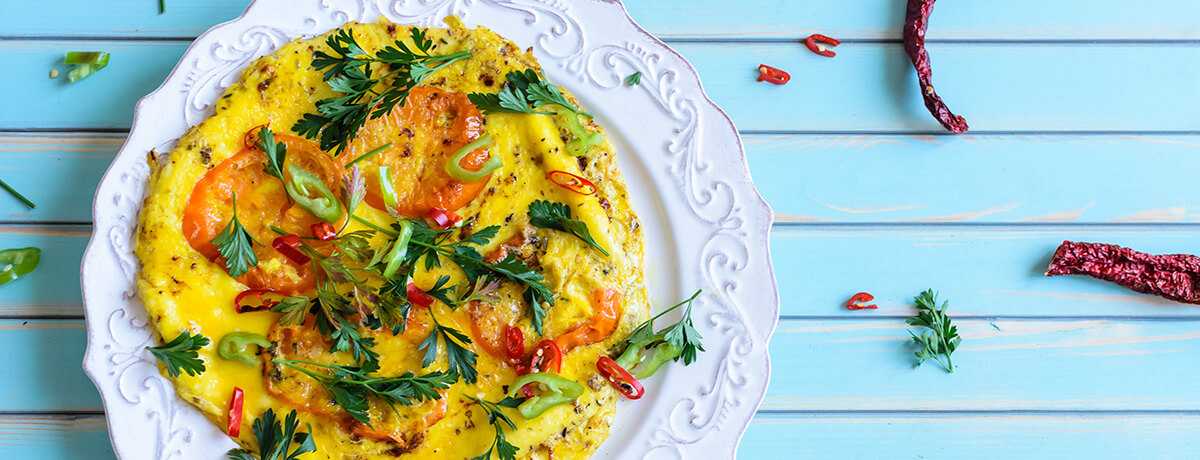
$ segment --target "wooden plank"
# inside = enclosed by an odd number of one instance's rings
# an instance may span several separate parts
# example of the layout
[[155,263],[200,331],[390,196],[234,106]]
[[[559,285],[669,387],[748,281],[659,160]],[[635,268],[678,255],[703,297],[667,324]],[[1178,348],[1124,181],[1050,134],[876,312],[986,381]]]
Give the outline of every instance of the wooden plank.
[[91,230],[85,227],[64,226],[48,227],[24,226],[0,226],[0,248],[37,247],[42,249],[41,261],[37,270],[28,276],[0,287],[0,317],[51,316],[79,316],[81,312],[81,295],[78,285],[80,260]]
[[[1016,0],[1005,2],[949,2],[937,4],[930,39],[1183,39],[1200,39],[1200,30],[1193,19],[1200,14],[1200,5],[1186,0],[1152,0],[1134,3],[1116,0],[1095,0],[1082,9],[1074,2],[1043,2],[1035,0]],[[652,32],[666,38],[714,39],[735,38],[781,39],[802,37],[814,31],[849,39],[899,39],[905,3],[886,0],[855,0],[839,2],[808,2],[765,0],[742,0],[734,8],[724,0],[625,1],[631,15]],[[141,0],[110,0],[103,9],[86,0],[60,0],[56,9],[45,8],[36,2],[18,1],[0,3],[0,28],[7,36],[154,37],[193,37],[216,23],[237,17],[248,3],[244,0],[169,0],[166,14],[159,16],[155,5]],[[734,11],[737,21],[729,20]]]
[[[1074,44],[982,44],[944,43],[930,47],[937,67],[939,92],[981,132],[1109,131],[1200,132],[1200,46],[1169,44],[1109,44],[1086,46]],[[923,107],[911,68],[898,43],[849,43],[841,46],[837,60],[822,59],[799,45],[784,43],[680,43],[675,46],[697,66],[709,92],[733,117],[740,129],[752,131],[819,132],[943,132]],[[183,52],[182,42],[122,42],[0,41],[0,51],[11,61],[11,70],[0,82],[20,88],[0,110],[0,129],[58,128],[127,129],[135,100],[158,86]],[[100,74],[72,86],[47,78],[47,71],[68,49],[106,49],[113,53],[113,63]],[[755,69],[760,62],[778,65],[793,72],[793,82],[785,87],[754,83]],[[85,100],[87,110],[61,110],[78,105]]]
[[0,457],[28,460],[87,459],[99,460],[115,458],[107,434],[105,421],[103,415],[14,415],[0,415]]
[[[930,363],[914,370],[906,327],[901,319],[848,319],[786,320],[781,323],[771,345],[773,374],[763,408],[772,411],[986,411],[990,410],[1043,411],[1200,411],[1200,375],[1186,373],[1200,349],[1200,335],[1196,321],[1064,320],[1011,320],[957,319],[964,342],[954,358],[958,370],[951,376]],[[101,411],[97,393],[79,366],[84,347],[83,322],[76,320],[0,320],[0,356],[7,360],[10,378],[0,382],[0,411]],[[701,359],[718,359],[718,346]]]
[[1193,415],[1145,414],[833,414],[760,414],[751,424],[740,446],[738,457],[743,459],[830,458],[853,460],[893,459],[898,460],[956,460],[1065,459],[1070,458],[1104,460],[1185,458],[1200,451],[1200,444],[1193,435],[1200,427],[1200,417]]
[[[1194,227],[1090,226],[1035,227],[917,226],[868,227],[850,226],[778,226],[771,241],[773,260],[782,300],[781,313],[784,317],[871,316],[911,316],[911,299],[925,288],[934,288],[953,303],[953,314],[979,317],[1004,316],[1059,317],[1083,316],[1198,317],[1199,308],[1129,291],[1113,284],[1079,276],[1049,278],[1042,275],[1053,251],[1064,239],[1116,243],[1155,253],[1195,253],[1196,231]],[[842,305],[849,296],[860,291],[873,292],[880,310],[848,313]]]
[[[1159,223],[1200,222],[1200,191],[1178,186],[1191,180],[1191,172],[1200,165],[1200,137],[1151,135],[1107,136],[1069,135],[1004,136],[752,135],[743,136],[756,184],[774,208],[781,223],[819,222],[1096,223]],[[0,208],[0,220],[21,223],[63,222],[86,223],[91,221],[91,201],[82,198],[93,189],[123,141],[123,135],[50,134],[0,135],[0,176],[39,203],[36,210],[28,210],[14,202]],[[914,173],[937,171],[915,180]]]
[[[854,292],[866,290],[876,294],[880,310],[855,314],[899,317],[911,314],[910,299],[924,288],[935,288],[954,301],[955,314],[972,316],[1071,317],[1200,317],[1200,309],[1125,290],[1117,286],[1084,277],[1047,278],[1040,275],[1054,249],[1064,239],[1118,243],[1154,253],[1194,252],[1198,229],[1190,226],[1151,227],[1143,226],[1004,226],[887,225],[878,227],[827,225],[778,226],[772,237],[772,253],[785,317],[825,317],[848,314],[841,305]],[[38,246],[44,249],[42,266],[33,275],[0,289],[0,317],[55,316],[77,317],[81,314],[79,290],[62,288],[64,280],[76,280],[79,261],[90,231],[84,227],[44,227],[4,226],[0,228],[0,247]]]
[[1200,351],[1200,332],[1195,321],[1070,320],[1066,321],[960,319],[955,322],[964,341],[953,357],[956,371],[949,375],[932,362],[914,369],[911,341],[902,319],[855,320],[789,320],[781,323],[770,346],[773,374],[763,408],[767,410],[840,411],[934,411],[993,410],[1016,411],[1073,410],[1200,410],[1200,375],[1190,371],[1192,357]]
[[0,380],[0,412],[99,411],[103,409],[97,391],[83,372],[82,363],[86,340],[83,322],[79,320],[0,320],[0,356],[7,367],[5,379]]
[[[1193,434],[1200,428],[1200,417],[1192,415],[1159,414],[778,414],[759,414],[752,422],[740,446],[738,458],[749,459],[776,458],[821,458],[836,452],[837,458],[871,460],[882,458],[896,459],[953,460],[965,458],[984,460],[1086,458],[1099,460],[1150,459],[1171,459],[1200,448]],[[102,415],[0,415],[0,455],[32,460],[72,458],[113,458]]]
[[92,194],[124,140],[124,135],[97,136],[93,135],[51,134],[47,135],[20,135],[0,136],[0,177],[27,196],[37,204],[37,208],[30,210],[6,195],[0,198],[0,221],[27,223],[65,222],[86,224],[91,222]]
[[1179,185],[1192,183],[1192,172],[1200,168],[1200,136],[1094,136],[1082,135],[1016,136],[870,136],[746,135],[744,139],[755,184],[775,209],[779,222],[844,222],[867,223],[887,222],[1026,223],[1165,223],[1200,221],[1200,191]]

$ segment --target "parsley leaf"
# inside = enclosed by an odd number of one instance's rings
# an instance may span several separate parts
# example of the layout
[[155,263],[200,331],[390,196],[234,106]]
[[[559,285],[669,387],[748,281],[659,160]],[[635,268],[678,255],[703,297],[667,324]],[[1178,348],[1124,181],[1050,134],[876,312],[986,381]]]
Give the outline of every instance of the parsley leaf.
[[496,403],[468,396],[468,398],[481,407],[488,416],[489,423],[495,429],[495,438],[489,449],[482,454],[471,459],[474,460],[489,460],[494,452],[499,460],[514,460],[519,449],[507,441],[505,434],[505,429],[516,429],[515,423],[502,411],[501,407],[510,407],[504,404],[507,400]]
[[511,71],[506,76],[506,82],[498,94],[482,93],[472,93],[467,96],[478,108],[486,113],[510,113],[543,114],[548,115],[554,113],[535,110],[546,105],[558,105],[578,115],[591,116],[569,101],[556,86],[543,79],[533,69],[527,69],[523,71]]
[[252,247],[252,239],[247,231],[237,219],[236,193],[232,196],[233,212],[232,218],[225,228],[211,241],[216,247],[219,253],[225,260],[226,269],[230,276],[237,277],[245,273],[252,267],[257,266],[257,258]]
[[206,370],[204,362],[199,356],[198,351],[211,342],[208,338],[199,334],[192,335],[189,331],[184,331],[172,340],[158,347],[146,347],[156,358],[166,366],[168,374],[173,378],[181,376],[181,370],[191,376],[196,376],[201,374]]
[[[254,433],[259,445],[258,460],[295,460],[305,453],[316,452],[316,446],[313,438],[309,432],[297,432],[299,422],[296,410],[291,410],[286,417],[286,421],[281,425],[273,409],[268,409],[263,415],[255,420],[253,425]],[[227,452],[227,458],[233,460],[255,460],[255,456],[248,450],[238,448]],[[292,443],[296,443],[296,447],[289,452]]]
[[311,301],[309,298],[301,296],[289,296],[281,299],[276,305],[272,306],[271,311],[283,314],[279,319],[279,324],[285,326],[297,326],[303,323],[310,309]]
[[610,254],[593,239],[585,223],[580,220],[572,219],[572,213],[569,205],[543,200],[536,200],[529,205],[528,212],[530,223],[537,227],[558,230],[572,234],[590,246],[600,251],[606,257]]
[[284,179],[282,168],[286,157],[286,145],[282,142],[275,143],[275,138],[273,133],[269,128],[264,126],[260,131],[259,136],[259,147],[264,153],[268,160],[264,171],[273,176],[282,180]]
[[624,85],[630,87],[639,85],[643,74],[639,71],[637,71],[632,74],[628,75],[624,80]]
[[[935,360],[949,373],[953,373],[954,369],[951,356],[961,342],[961,338],[958,334],[956,326],[952,324],[950,317],[946,313],[948,302],[938,305],[936,293],[931,289],[927,289],[913,300],[918,311],[917,315],[905,321],[909,325],[930,329],[921,335],[909,330],[913,340],[920,348],[915,354],[916,358],[915,366],[919,366],[927,360]],[[944,361],[938,356],[945,356]]]
[[[289,367],[307,375],[320,383],[334,397],[334,402],[349,414],[352,418],[369,426],[370,422],[368,401],[370,397],[376,397],[388,404],[406,406],[425,401],[440,399],[442,395],[437,391],[446,389],[457,380],[458,376],[451,372],[437,371],[418,376],[409,371],[395,377],[382,377],[370,375],[371,371],[356,367],[316,363],[311,361],[276,359],[274,363]],[[325,368],[328,372],[318,372],[307,367]]]
[[467,335],[455,329],[442,325],[430,309],[430,315],[434,324],[429,336],[419,344],[418,349],[425,351],[422,362],[422,367],[429,367],[437,358],[439,345],[439,336],[445,345],[449,371],[456,376],[461,376],[467,383],[475,383],[477,379],[477,372],[475,368],[477,355],[465,346],[472,343]]
[[361,47],[350,30],[342,29],[326,38],[326,43],[332,54],[321,51],[314,52],[312,64],[315,69],[324,71],[323,80],[339,95],[317,101],[317,113],[307,113],[293,126],[292,131],[311,139],[318,139],[322,150],[333,150],[340,155],[367,120],[381,117],[391,112],[393,108],[404,103],[410,91],[431,74],[452,63],[470,57],[469,50],[448,54],[432,54],[433,42],[426,37],[423,30],[413,27],[409,34],[414,46],[410,47],[400,40],[372,55]]
[[696,360],[698,351],[704,351],[702,343],[702,337],[694,325],[692,317],[692,309],[694,300],[700,291],[686,301],[686,308],[680,320],[663,333],[663,339],[669,344],[677,349],[682,350],[680,356],[674,360],[678,361],[682,357],[685,365],[689,365]]

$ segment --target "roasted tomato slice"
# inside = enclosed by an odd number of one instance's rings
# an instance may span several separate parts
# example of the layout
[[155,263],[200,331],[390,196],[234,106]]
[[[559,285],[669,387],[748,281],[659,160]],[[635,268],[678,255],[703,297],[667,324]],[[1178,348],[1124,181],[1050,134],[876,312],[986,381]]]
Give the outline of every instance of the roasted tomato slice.
[[615,331],[620,314],[621,306],[620,293],[614,290],[605,288],[594,289],[591,295],[591,302],[593,309],[593,314],[590,320],[557,337],[555,341],[564,353],[576,347],[603,341]]
[[[476,139],[483,133],[484,117],[465,94],[422,86],[412,90],[403,105],[382,118],[370,120],[362,127],[344,155],[347,161],[389,143],[391,147],[359,163],[367,183],[367,203],[379,209],[385,208],[379,183],[378,166],[386,166],[398,199],[396,212],[409,217],[425,217],[432,208],[439,208],[452,212],[466,205],[486,186],[487,178],[477,182],[465,183],[454,179],[446,172],[445,163],[462,147]],[[463,158],[459,164],[465,169],[478,171],[490,158],[489,149],[479,149]]]
[[[298,266],[269,245],[277,235],[269,229],[272,225],[294,234],[308,234],[319,219],[289,199],[282,182],[264,171],[266,159],[264,152],[254,148],[247,148],[212,168],[194,187],[183,215],[182,230],[190,245],[211,260],[219,260],[219,254],[210,241],[225,228],[232,216],[232,197],[236,192],[239,220],[257,243],[254,248],[260,264],[237,279],[253,289],[270,289],[283,293],[297,293],[311,288],[315,280],[307,265]],[[314,143],[298,137],[276,133],[276,140],[287,144],[287,163],[294,163],[320,176],[331,189],[339,191],[343,170],[340,163],[318,148]]]

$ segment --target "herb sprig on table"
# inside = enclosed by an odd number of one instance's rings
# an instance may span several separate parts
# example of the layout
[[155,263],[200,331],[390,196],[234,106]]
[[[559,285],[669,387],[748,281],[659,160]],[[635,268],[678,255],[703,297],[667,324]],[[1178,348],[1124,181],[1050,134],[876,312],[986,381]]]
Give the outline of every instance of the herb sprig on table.
[[184,331],[170,341],[156,347],[146,347],[157,359],[165,365],[168,373],[172,377],[179,377],[182,373],[186,373],[190,376],[196,376],[201,374],[206,370],[204,362],[199,356],[198,351],[211,342],[208,338],[199,334],[194,335],[189,331]]
[[961,342],[961,338],[946,311],[948,307],[948,302],[943,302],[939,307],[937,296],[931,288],[923,292],[913,300],[918,311],[917,315],[907,320],[907,324],[929,329],[920,335],[909,330],[913,342],[920,347],[915,353],[916,359],[915,365],[919,366],[927,360],[933,360],[937,362],[949,373],[954,373],[954,367],[951,356]]
[[339,95],[316,102],[317,113],[308,113],[292,127],[293,131],[310,139],[318,139],[322,150],[334,150],[337,155],[344,150],[367,120],[381,117],[391,112],[398,105],[403,105],[410,91],[431,74],[452,63],[469,57],[471,53],[467,51],[444,54],[433,54],[434,45],[422,29],[413,27],[410,33],[412,47],[400,40],[373,55],[362,48],[350,30],[342,29],[326,38],[326,44],[332,52],[316,51],[312,63],[313,67],[324,72],[324,81]]
[[[298,432],[299,424],[298,416],[296,410],[291,410],[286,417],[285,421],[281,424],[273,410],[269,409],[253,423],[254,434],[259,445],[259,451],[257,457],[250,450],[238,448],[228,451],[226,455],[229,460],[298,460],[302,454],[316,452],[317,448],[311,434],[311,426],[308,432]],[[292,444],[296,445],[295,449],[291,449]]]

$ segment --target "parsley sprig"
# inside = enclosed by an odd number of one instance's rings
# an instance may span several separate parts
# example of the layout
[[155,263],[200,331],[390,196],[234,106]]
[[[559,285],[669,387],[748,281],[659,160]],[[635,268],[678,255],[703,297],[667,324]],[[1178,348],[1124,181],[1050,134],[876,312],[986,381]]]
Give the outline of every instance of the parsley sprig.
[[[665,342],[681,352],[674,360],[684,359],[684,365],[689,365],[696,360],[699,352],[705,351],[702,342],[702,336],[694,325],[692,314],[694,302],[703,291],[698,289],[688,298],[657,314],[641,324],[634,330],[626,340],[626,347],[633,346],[651,348]],[[654,321],[663,316],[682,307],[686,307],[682,316],[679,321],[656,333],[654,329]]]
[[282,180],[284,179],[283,170],[283,165],[286,157],[287,149],[286,144],[282,142],[276,142],[273,132],[269,128],[264,126],[259,133],[259,147],[264,153],[268,160],[264,170],[270,175]]
[[238,219],[237,214],[237,197],[234,193],[232,197],[233,216],[225,228],[211,241],[225,261],[226,269],[230,276],[237,277],[245,273],[252,267],[257,265],[257,257],[252,248],[253,240],[248,232]]
[[466,347],[473,342],[467,335],[453,328],[440,324],[431,307],[429,311],[433,324],[433,328],[427,337],[419,344],[418,349],[425,351],[422,362],[422,367],[429,367],[437,358],[440,341],[445,347],[449,372],[456,377],[461,376],[467,383],[476,383],[478,374],[475,366],[478,355]]
[[586,224],[582,220],[572,219],[572,211],[568,205],[544,200],[536,200],[529,205],[528,214],[531,224],[537,227],[563,231],[575,236],[607,257],[609,254],[591,235]]
[[539,111],[543,106],[556,105],[576,114],[588,117],[592,116],[569,101],[556,86],[543,79],[533,69],[527,69],[523,71],[511,71],[506,76],[506,82],[498,94],[482,93],[473,93],[468,95],[469,99],[479,108],[486,113],[554,114],[554,112]]
[[494,453],[501,460],[514,460],[519,449],[514,445],[508,442],[505,436],[505,429],[516,429],[515,423],[507,415],[502,412],[502,407],[513,407],[513,405],[504,403],[511,401],[507,398],[498,403],[468,396],[468,398],[478,405],[488,416],[489,423],[493,426],[495,433],[494,441],[485,452],[478,456],[472,458],[472,460],[489,460]]
[[411,47],[400,40],[373,55],[362,48],[350,30],[342,29],[326,38],[326,44],[332,52],[316,51],[312,63],[313,67],[324,72],[324,81],[339,95],[316,102],[317,113],[308,113],[292,127],[292,131],[311,139],[318,139],[323,150],[334,150],[338,155],[344,150],[367,120],[381,117],[391,112],[393,108],[404,103],[410,91],[437,70],[470,56],[469,50],[446,54],[433,54],[433,41],[427,38],[422,28],[410,28]]
[[937,295],[931,288],[923,292],[914,299],[914,303],[918,311],[917,315],[906,320],[907,325],[928,328],[923,334],[918,334],[909,329],[913,342],[920,347],[915,353],[916,359],[915,366],[919,366],[927,360],[934,360],[949,373],[953,373],[954,369],[951,356],[961,342],[961,338],[946,311],[948,307],[948,302],[943,302],[939,307]]
[[[238,448],[227,452],[227,458],[231,460],[297,460],[302,455],[307,453],[316,452],[316,446],[309,426],[309,432],[297,432],[299,425],[298,416],[296,410],[291,410],[286,417],[285,422],[281,424],[273,410],[268,408],[267,411],[253,423],[253,430],[259,445],[259,451],[257,457],[249,450]],[[292,443],[296,445],[295,449],[291,449]]]
[[358,312],[343,294],[338,293],[336,286],[333,282],[327,281],[317,286],[315,297],[294,296],[284,297],[271,310],[282,314],[278,323],[285,326],[295,326],[303,324],[308,314],[312,313],[318,331],[331,341],[330,352],[349,352],[361,368],[369,372],[379,368],[379,354],[373,350],[375,343],[373,338],[365,336],[359,330],[355,321],[351,319]]
[[[418,376],[408,371],[399,376],[389,377],[372,376],[369,371],[359,367],[325,364],[302,360],[274,359],[274,363],[292,368],[316,380],[331,394],[336,404],[344,409],[354,419],[370,426],[369,407],[369,398],[375,397],[393,407],[397,405],[406,406],[425,401],[440,399],[439,390],[446,389],[458,379],[452,372],[437,371]],[[325,369],[329,372],[319,372],[306,367],[309,366]]]
[[190,331],[184,331],[172,340],[158,347],[146,347],[156,358],[166,366],[168,374],[173,378],[181,376],[181,371],[186,373],[190,376],[196,376],[202,374],[206,369],[204,362],[199,356],[198,351],[211,342],[208,338],[199,334],[192,335]]

